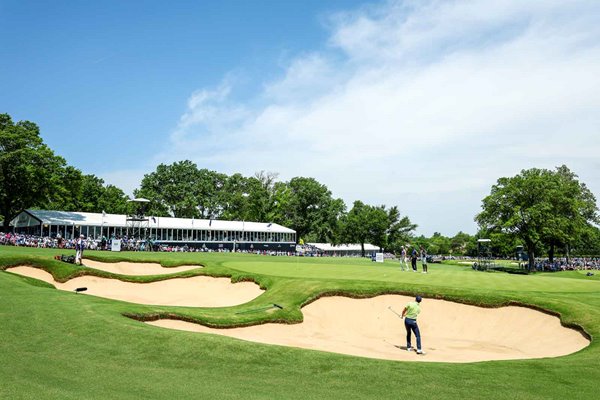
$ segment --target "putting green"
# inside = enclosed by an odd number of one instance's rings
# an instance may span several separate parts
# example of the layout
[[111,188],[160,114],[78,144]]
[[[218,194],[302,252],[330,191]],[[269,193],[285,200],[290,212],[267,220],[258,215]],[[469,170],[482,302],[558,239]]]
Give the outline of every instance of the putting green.
[[285,259],[278,263],[250,262],[225,262],[224,266],[240,271],[251,273],[290,278],[330,280],[342,280],[375,281],[414,284],[441,287],[458,287],[468,289],[475,289],[488,288],[495,290],[501,290],[535,292],[596,292],[600,290],[600,280],[575,280],[568,278],[498,273],[477,272],[469,268],[464,268],[447,265],[429,265],[429,274],[422,274],[420,264],[418,273],[402,271],[397,263],[388,262],[382,265],[371,263],[361,265],[345,264],[342,258],[339,265],[323,264],[309,262],[297,263],[292,259]]

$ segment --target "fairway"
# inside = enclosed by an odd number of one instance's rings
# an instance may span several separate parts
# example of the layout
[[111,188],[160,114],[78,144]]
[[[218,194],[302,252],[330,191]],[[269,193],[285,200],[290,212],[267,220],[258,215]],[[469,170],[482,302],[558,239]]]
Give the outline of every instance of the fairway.
[[[204,267],[166,275],[173,277],[213,276],[230,277],[234,282],[251,281],[267,291],[249,302],[231,307],[181,307],[136,304],[55,290],[43,282],[0,271],[0,322],[3,338],[0,347],[1,398],[107,399],[206,397],[237,399],[281,398],[298,399],[346,398],[350,399],[411,397],[415,399],[446,398],[548,399],[559,398],[591,399],[596,397],[600,349],[594,339],[586,348],[566,356],[536,359],[453,364],[434,362],[391,361],[257,343],[217,335],[178,331],[150,326],[139,321],[166,318],[197,322],[210,327],[239,327],[268,323],[297,323],[303,320],[302,305],[317,306],[320,301],[362,301],[348,297],[382,299],[394,294],[411,296],[418,293],[424,296],[424,318],[428,299],[440,299],[488,307],[521,304],[560,315],[562,325],[583,329],[593,338],[600,333],[600,281],[571,273],[542,274],[526,276],[477,272],[467,266],[431,265],[427,275],[399,271],[397,263],[376,264],[364,259],[302,258],[206,253],[115,253],[89,251],[85,254],[97,260],[156,262],[164,266],[199,265]],[[119,279],[130,282],[156,282],[164,279],[164,275],[115,275],[111,272],[82,268],[52,260],[58,250],[30,249],[2,246],[0,250],[1,268],[25,265],[43,268],[61,283],[82,275]],[[521,333],[548,341],[563,340],[548,334],[545,323],[529,326],[513,321],[497,327],[508,335]],[[404,328],[391,312],[380,328],[398,332],[389,341],[403,343]],[[429,332],[433,337],[436,320],[423,324],[422,335],[426,347]],[[408,378],[421,381],[417,393],[406,383]],[[369,323],[358,318],[346,330]],[[401,307],[405,299],[399,297],[395,307]],[[284,309],[268,308],[275,303]],[[336,296],[329,299],[318,300],[321,296]],[[357,317],[361,306],[355,306]]]

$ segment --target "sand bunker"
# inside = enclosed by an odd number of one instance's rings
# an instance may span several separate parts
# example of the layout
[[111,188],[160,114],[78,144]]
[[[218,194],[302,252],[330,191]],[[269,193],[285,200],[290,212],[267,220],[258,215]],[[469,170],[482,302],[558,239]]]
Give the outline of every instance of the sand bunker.
[[256,283],[244,282],[232,284],[229,278],[215,278],[203,276],[199,276],[188,278],[177,278],[149,283],[137,283],[123,282],[118,280],[88,276],[74,278],[65,283],[59,283],[54,280],[52,275],[43,270],[30,267],[23,266],[8,269],[9,272],[45,281],[62,290],[71,291],[79,287],[87,287],[88,290],[81,293],[135,303],[151,305],[188,306],[197,307],[214,307],[231,306],[245,303],[257,297],[263,292]]
[[169,274],[186,271],[194,269],[202,268],[202,266],[194,265],[189,265],[166,268],[156,263],[135,263],[127,262],[107,263],[84,259],[83,262],[84,266],[117,274],[132,275],[152,275]]
[[422,303],[422,312],[418,320],[426,355],[418,355],[400,348],[406,345],[404,322],[389,310],[388,305],[400,312],[412,298],[396,295],[386,295],[368,299],[353,299],[342,297],[329,297],[320,299],[303,308],[304,322],[296,325],[270,324],[242,328],[214,329],[195,324],[174,320],[160,320],[148,323],[157,326],[175,329],[224,335],[250,341],[290,346],[374,358],[408,361],[469,362],[491,360],[523,359],[561,356],[575,352],[587,346],[589,342],[580,332],[560,326],[559,318],[530,309],[521,307],[505,307],[497,309],[489,309],[438,300],[424,299]]

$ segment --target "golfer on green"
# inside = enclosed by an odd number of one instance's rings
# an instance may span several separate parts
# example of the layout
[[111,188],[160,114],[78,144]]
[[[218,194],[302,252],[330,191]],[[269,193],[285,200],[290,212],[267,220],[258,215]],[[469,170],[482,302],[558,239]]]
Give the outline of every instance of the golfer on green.
[[415,335],[417,343],[417,354],[423,354],[421,346],[421,340],[419,328],[417,324],[417,317],[420,312],[420,304],[422,300],[421,296],[417,295],[414,302],[411,302],[407,304],[402,313],[402,317],[404,318],[406,331],[407,331],[407,350],[412,352],[411,341],[411,331],[413,331]]

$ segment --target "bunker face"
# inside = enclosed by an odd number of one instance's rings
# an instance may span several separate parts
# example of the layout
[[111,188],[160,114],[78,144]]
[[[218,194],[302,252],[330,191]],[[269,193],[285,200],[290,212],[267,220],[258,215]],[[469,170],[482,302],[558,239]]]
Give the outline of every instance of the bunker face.
[[153,263],[132,263],[128,262],[106,263],[85,259],[84,258],[83,263],[86,267],[88,267],[113,273],[127,275],[152,275],[169,274],[186,271],[203,267],[191,265],[168,268],[163,267],[159,264]]
[[[303,308],[304,322],[296,325],[270,324],[243,328],[215,329],[196,324],[173,320],[160,320],[148,323],[156,326],[191,331],[217,334],[257,342],[290,346],[382,359],[410,361],[465,362],[552,357],[570,354],[587,346],[590,342],[578,332],[561,326],[558,318],[531,309],[520,307],[505,307],[497,309],[489,309],[438,300],[424,299],[421,306],[422,312],[418,319],[425,356],[399,348],[406,345],[406,333],[403,321],[387,309],[389,305],[399,313],[412,298],[395,295],[386,295],[368,299],[353,299],[341,297],[322,298]],[[412,345],[417,346],[413,335]]]
[[195,307],[216,307],[231,306],[245,303],[259,296],[263,292],[256,284],[249,282],[243,282],[232,284],[229,278],[216,278],[201,276],[186,278],[178,278],[149,283],[137,283],[123,282],[118,280],[87,276],[72,279],[65,283],[56,282],[50,274],[40,269],[22,266],[8,269],[8,271],[48,282],[60,290],[73,291],[79,287],[87,287],[86,294],[134,303],[153,305],[188,306]]

